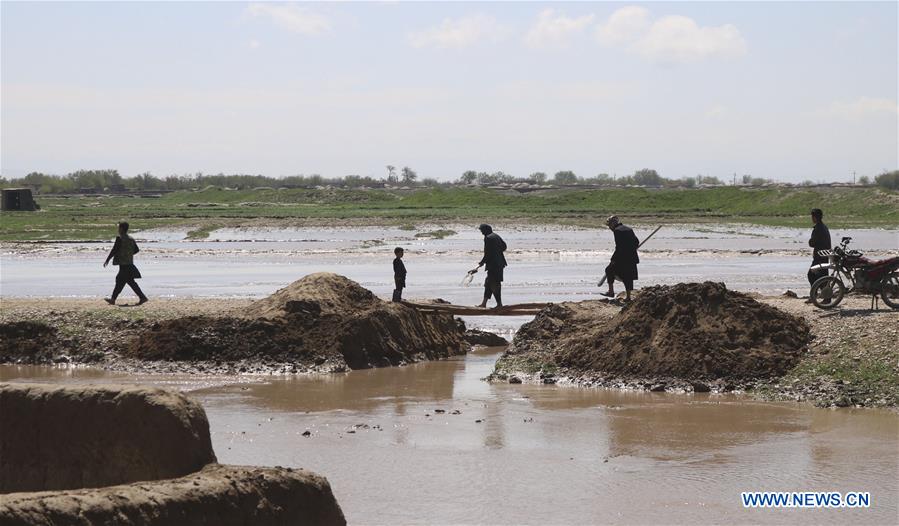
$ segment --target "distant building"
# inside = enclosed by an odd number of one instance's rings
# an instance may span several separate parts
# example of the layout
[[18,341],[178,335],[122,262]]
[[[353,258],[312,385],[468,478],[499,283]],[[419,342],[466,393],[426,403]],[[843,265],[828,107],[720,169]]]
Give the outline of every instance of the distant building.
[[39,208],[34,201],[31,189],[23,188],[18,188],[14,189],[3,189],[0,198],[0,210],[7,211],[34,211]]

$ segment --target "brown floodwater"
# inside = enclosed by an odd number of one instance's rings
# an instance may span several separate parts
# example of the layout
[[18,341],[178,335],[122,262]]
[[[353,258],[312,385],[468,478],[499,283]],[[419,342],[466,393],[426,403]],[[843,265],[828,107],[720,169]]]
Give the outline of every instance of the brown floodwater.
[[[883,410],[817,409],[806,404],[757,402],[735,395],[650,393],[535,385],[489,384],[480,380],[490,372],[499,351],[488,350],[445,361],[332,375],[287,377],[131,375],[80,368],[0,366],[0,380],[78,383],[113,382],[152,384],[189,391],[207,408],[216,455],[222,463],[305,467],[327,476],[351,524],[524,524],[655,523],[896,524],[899,495],[899,414]],[[739,498],[742,491],[870,491],[870,509],[744,509]]]

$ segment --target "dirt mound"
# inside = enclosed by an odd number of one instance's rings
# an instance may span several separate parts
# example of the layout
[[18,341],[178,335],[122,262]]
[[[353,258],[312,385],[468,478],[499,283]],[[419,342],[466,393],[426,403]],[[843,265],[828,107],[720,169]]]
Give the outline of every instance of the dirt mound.
[[158,389],[121,386],[94,386],[72,387],[32,384],[1,384],[0,389],[0,493],[93,487],[180,476],[198,470],[214,460],[206,415],[200,405],[181,394]]
[[266,318],[278,317],[298,311],[317,310],[322,314],[342,314],[376,307],[383,303],[372,292],[346,277],[331,273],[314,273],[294,282],[266,298],[252,304],[245,310],[244,315],[250,318],[268,317]]
[[780,376],[797,363],[806,348],[810,329],[805,321],[753,299],[748,295],[728,290],[722,283],[705,282],[651,287],[641,290],[635,300],[614,316],[595,315],[596,306],[585,307],[580,304],[562,304],[550,306],[522,328],[516,336],[510,354],[538,353],[556,365],[580,371],[590,371],[640,377],[663,376],[687,379],[753,379]]
[[382,301],[360,285],[344,277],[320,272],[304,277],[267,298],[250,305],[242,318],[191,317],[160,322],[131,341],[124,352],[128,356],[146,360],[218,360],[267,359],[280,362],[308,364],[336,363],[354,369],[403,364],[424,358],[435,359],[463,352],[462,328],[448,315],[424,315],[407,306]]
[[314,360],[325,357],[309,355],[306,351],[315,351],[304,346],[307,331],[315,331],[314,319],[307,317],[292,317],[291,322],[280,319],[252,319],[225,317],[192,316],[159,322],[151,326],[145,333],[134,339],[124,353],[145,360],[171,360],[176,361],[217,360],[226,361],[256,358],[267,358],[282,362]]
[[0,363],[41,363],[47,361],[52,356],[57,340],[57,329],[42,322],[32,321],[16,321],[0,324]]

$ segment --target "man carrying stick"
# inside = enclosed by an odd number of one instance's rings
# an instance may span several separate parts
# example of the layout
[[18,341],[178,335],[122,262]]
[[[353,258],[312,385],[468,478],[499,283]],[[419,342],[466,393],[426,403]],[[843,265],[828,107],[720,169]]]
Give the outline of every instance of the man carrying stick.
[[615,243],[615,250],[612,255],[610,263],[605,270],[605,275],[608,282],[608,291],[600,294],[614,299],[615,295],[613,282],[616,278],[620,279],[624,285],[626,293],[626,301],[630,301],[634,281],[638,279],[638,271],[639,257],[637,251],[640,245],[639,241],[632,229],[622,224],[617,216],[613,215],[608,218],[606,223],[609,229],[613,231]]
[[485,284],[483,301],[478,307],[485,308],[489,299],[493,297],[496,301],[496,308],[502,307],[501,289],[503,278],[503,270],[507,265],[504,255],[507,246],[500,236],[495,233],[490,225],[482,224],[478,228],[484,236],[484,255],[477,267],[471,270],[468,274],[475,274],[482,266],[486,266],[487,276]]

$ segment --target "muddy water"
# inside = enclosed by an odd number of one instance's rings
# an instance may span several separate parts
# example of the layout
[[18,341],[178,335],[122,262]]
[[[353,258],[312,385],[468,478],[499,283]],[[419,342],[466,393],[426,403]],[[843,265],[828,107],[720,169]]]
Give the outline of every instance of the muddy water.
[[[895,524],[899,497],[899,415],[877,410],[819,410],[803,404],[758,403],[733,396],[640,393],[530,385],[489,385],[480,379],[491,371],[496,350],[441,362],[317,377],[198,377],[121,375],[92,370],[2,366],[0,380],[80,383],[104,381],[137,382],[187,390],[202,402],[209,416],[214,447],[220,462],[305,467],[327,475],[349,520],[352,524],[421,523],[581,524],[586,523],[768,523]],[[745,510],[740,504],[740,491],[870,491],[873,507],[861,510]]]

